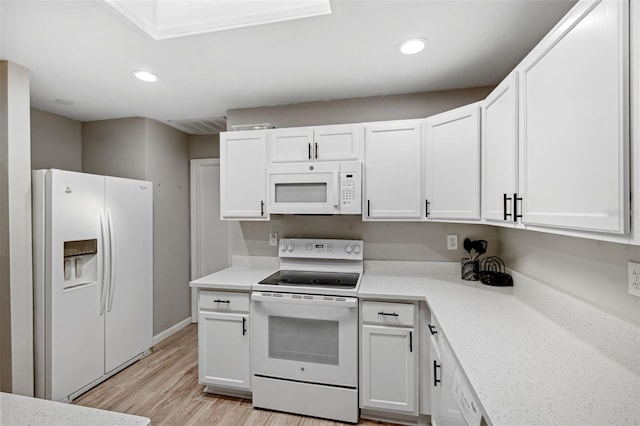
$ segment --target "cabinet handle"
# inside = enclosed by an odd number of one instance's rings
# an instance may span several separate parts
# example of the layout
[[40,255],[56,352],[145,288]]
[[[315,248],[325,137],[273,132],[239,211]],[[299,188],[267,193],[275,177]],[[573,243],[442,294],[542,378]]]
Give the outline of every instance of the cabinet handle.
[[381,311],[377,313],[379,314],[377,315],[388,316],[398,317],[398,314],[394,312],[392,313],[388,313]]
[[311,143],[308,143],[308,159],[311,160]]
[[425,201],[425,217],[427,217],[428,218],[430,213],[429,210],[430,203],[427,198]]
[[437,387],[438,383],[441,383],[441,380],[437,378],[437,369],[442,367],[441,366],[440,364],[439,366],[435,360],[433,362],[433,371],[434,383],[434,387]]
[[508,217],[511,217],[512,215],[511,213],[507,213],[507,207],[508,201],[510,201],[513,199],[509,197],[508,198],[506,193],[504,193],[503,196],[503,220],[505,220],[506,221]]
[[367,217],[370,217],[370,200],[367,200]]
[[265,201],[261,200],[261,216],[264,216],[264,202]]
[[410,352],[413,352],[412,335],[412,333],[410,330],[409,335],[409,346]]
[[230,300],[226,300],[216,299],[215,298],[214,303],[223,303],[230,304]]
[[318,159],[318,144],[316,141],[315,146],[315,159]]
[[436,327],[430,324],[428,324],[428,327],[431,335],[434,335],[438,333],[435,328]]
[[517,193],[513,193],[513,222],[517,222],[519,218],[522,218],[522,214],[518,214],[518,209],[517,205],[518,201],[523,201],[523,197],[517,197]]
[[242,334],[243,336],[246,335],[247,330],[246,327],[246,317],[243,317],[242,320]]

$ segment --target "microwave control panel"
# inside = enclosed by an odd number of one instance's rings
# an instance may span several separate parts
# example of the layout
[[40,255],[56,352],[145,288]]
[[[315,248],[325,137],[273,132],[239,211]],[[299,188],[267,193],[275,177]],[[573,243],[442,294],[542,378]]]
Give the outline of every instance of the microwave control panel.
[[361,214],[361,174],[359,170],[347,171],[340,171],[340,214]]

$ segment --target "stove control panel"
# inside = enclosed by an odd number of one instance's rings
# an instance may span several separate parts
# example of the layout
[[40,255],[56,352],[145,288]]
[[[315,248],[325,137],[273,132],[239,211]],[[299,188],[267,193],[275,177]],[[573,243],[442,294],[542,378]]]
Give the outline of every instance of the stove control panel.
[[329,259],[363,260],[363,240],[357,240],[319,239],[281,239],[280,246],[279,256],[287,258],[306,258]]

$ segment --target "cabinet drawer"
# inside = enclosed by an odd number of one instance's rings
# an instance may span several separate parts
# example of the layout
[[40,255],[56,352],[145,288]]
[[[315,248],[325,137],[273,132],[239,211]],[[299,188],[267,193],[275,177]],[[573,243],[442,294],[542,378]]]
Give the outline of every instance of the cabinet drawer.
[[414,327],[414,319],[415,305],[410,303],[400,303],[384,302],[364,301],[362,311],[363,322],[374,324],[406,326]]
[[212,310],[226,312],[234,311],[239,312],[249,312],[250,300],[250,295],[247,293],[225,292],[206,291],[200,291],[199,300],[199,309]]

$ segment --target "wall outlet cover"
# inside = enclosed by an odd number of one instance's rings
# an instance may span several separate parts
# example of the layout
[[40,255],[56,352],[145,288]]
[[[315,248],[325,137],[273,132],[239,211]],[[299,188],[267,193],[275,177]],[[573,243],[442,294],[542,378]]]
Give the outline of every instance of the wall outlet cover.
[[640,297],[640,263],[636,262],[628,262],[628,289],[629,294]]
[[447,250],[458,250],[458,235],[456,234],[451,234],[447,235]]
[[269,246],[274,247],[278,246],[278,237],[277,233],[273,232],[269,233]]

